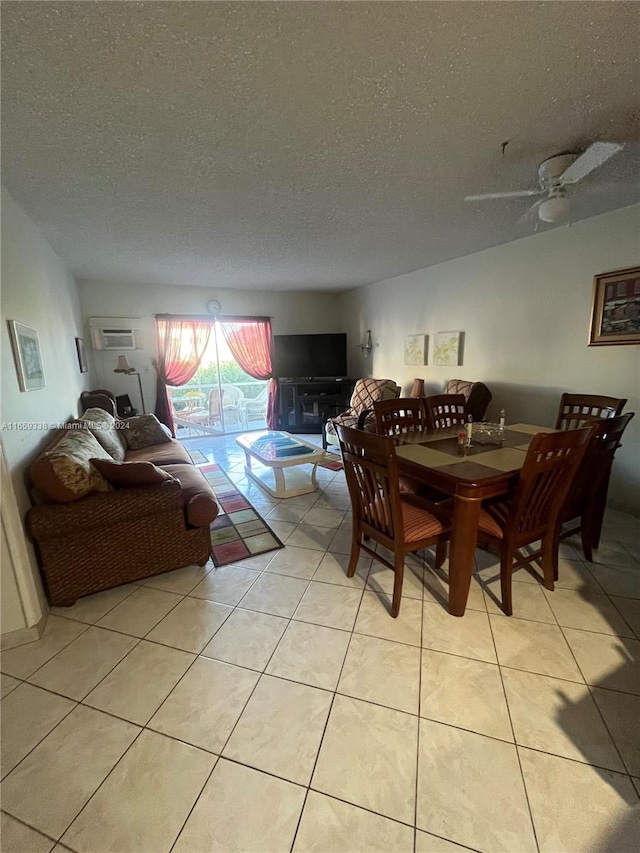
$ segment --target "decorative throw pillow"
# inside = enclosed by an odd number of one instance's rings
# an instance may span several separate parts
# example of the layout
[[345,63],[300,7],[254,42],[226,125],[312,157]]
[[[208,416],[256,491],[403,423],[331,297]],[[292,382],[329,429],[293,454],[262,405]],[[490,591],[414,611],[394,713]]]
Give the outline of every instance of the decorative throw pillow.
[[119,462],[97,458],[90,460],[92,464],[111,485],[117,488],[122,488],[152,485],[166,481],[175,479],[172,475],[148,461],[130,462]]
[[121,424],[111,414],[100,408],[89,408],[79,420],[87,424],[88,428],[103,448],[115,461],[123,461],[125,456],[125,447],[119,435],[123,430],[118,428]]
[[73,429],[50,451],[42,454],[36,459],[31,468],[31,476],[35,487],[44,495],[51,500],[62,503],[75,501],[94,492],[111,491],[112,487],[90,462],[93,457],[113,461],[88,429]]
[[171,437],[167,435],[163,428],[163,426],[153,414],[146,414],[126,419],[127,428],[123,430],[124,436],[128,449],[133,450],[143,449],[149,446],[171,442]]

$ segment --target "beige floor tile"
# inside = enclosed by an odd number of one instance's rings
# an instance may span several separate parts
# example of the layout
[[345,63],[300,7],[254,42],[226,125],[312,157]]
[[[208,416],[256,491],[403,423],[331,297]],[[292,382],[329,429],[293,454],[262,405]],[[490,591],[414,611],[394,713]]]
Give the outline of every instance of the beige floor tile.
[[264,572],[240,602],[240,606],[245,609],[258,611],[281,617],[290,618],[293,614],[307,588],[309,582],[305,579]]
[[[281,541],[284,545],[287,541],[298,525],[291,523],[274,521],[269,524],[270,528]],[[269,564],[270,567],[272,561]]]
[[[373,560],[367,580],[367,589],[382,594],[392,595],[395,577],[395,573],[377,560]],[[408,598],[422,600],[424,593],[424,569],[421,563],[417,565],[406,561],[403,579],[402,596]]]
[[[609,545],[602,542],[598,548],[593,551],[593,565],[600,565],[610,567],[631,569],[636,571],[640,568],[640,564],[634,555],[622,545]],[[598,574],[595,573],[598,579]]]
[[[539,584],[521,583],[514,582],[512,595],[513,607],[513,616],[504,618],[515,618],[541,622],[555,625],[556,621],[542,588]],[[504,616],[501,601],[500,579],[496,579],[484,584],[486,606],[489,613]]]
[[325,528],[330,528],[337,529],[341,524],[345,516],[345,511],[332,508],[318,507],[317,503],[305,514],[303,523]]
[[335,584],[354,588],[363,589],[372,563],[372,558],[367,555],[359,557],[355,575],[349,579],[347,574],[350,557],[346,554],[334,554],[328,551],[323,557],[313,577],[313,581]]
[[351,509],[351,501],[347,491],[336,487],[332,482],[325,490],[314,505],[314,507],[348,511]]
[[213,569],[189,594],[194,597],[211,600],[221,604],[236,605],[251,587],[260,575],[260,572],[233,564]]
[[304,523],[299,524],[297,528],[291,535],[288,540],[287,545],[315,550],[326,551],[329,547],[336,533],[335,529]]
[[587,564],[581,560],[570,560],[559,558],[559,577],[555,584],[556,588],[567,589],[574,589],[589,592],[602,593],[603,589],[592,572],[589,569]]
[[640,637],[640,599],[633,599],[617,597],[612,597],[611,600],[614,605],[631,627],[637,637]]
[[420,720],[420,733],[417,822],[419,828],[481,851],[517,851],[521,853],[535,853],[536,846],[515,746],[498,740],[428,720]]
[[199,657],[147,725],[151,728],[212,752],[219,753],[227,740],[259,678],[257,673],[221,662]]
[[363,596],[354,630],[354,632],[416,646],[420,646],[422,622],[422,602],[411,598],[402,598],[399,616],[395,618],[390,616],[391,600],[391,595],[380,595],[374,592],[366,591]]
[[203,580],[212,569],[212,564],[208,562],[206,566],[190,565],[180,569],[155,575],[144,582],[145,586],[165,591],[183,595],[187,594],[199,583]]
[[342,694],[417,715],[419,700],[420,662],[420,648],[369,636],[354,634],[351,641],[340,680],[338,691]]
[[575,628],[583,630],[629,637],[633,637],[634,633],[619,613],[606,595],[573,590],[557,589],[553,592],[545,591],[545,595],[558,622],[562,627]]
[[223,752],[224,756],[300,784],[307,785],[310,779],[331,704],[332,694],[319,689],[263,675],[244,711]]
[[[426,601],[431,601],[439,605],[448,609],[449,593],[449,586],[448,573],[443,570],[438,570],[427,568],[424,574],[424,596]],[[466,608],[486,612],[486,608],[485,598],[482,588],[475,575],[471,581]]]
[[594,686],[640,695],[640,641],[566,628],[564,634],[587,683]]
[[26,757],[2,783],[2,808],[12,815],[54,838],[60,836],[92,795],[139,733],[139,727],[86,707],[78,706]]
[[29,678],[31,683],[77,700],[84,698],[125,656],[139,642],[133,637],[92,626]]
[[336,585],[311,581],[293,616],[294,620],[312,623],[343,630],[352,631],[362,596],[360,589],[351,589]]
[[573,682],[505,668],[503,674],[508,703],[517,744],[614,770],[624,772],[624,767],[587,686]]
[[639,733],[640,713],[640,696],[602,689],[593,687],[592,694],[616,745],[619,750],[626,765],[628,772],[635,776],[640,778],[640,737]]
[[422,668],[420,713],[422,717],[468,729],[474,732],[512,742],[513,735],[499,668],[493,664],[427,649],[422,650]]
[[20,680],[8,675],[2,674],[0,677],[0,698],[3,698],[15,689],[21,684]]
[[96,849],[103,853],[168,853],[217,760],[214,756],[188,745],[149,731],[144,731],[61,839],[79,853],[95,853]]
[[417,717],[348,697],[336,695],[311,785],[313,789],[397,820],[412,824],[415,810],[415,782],[418,723]]
[[302,548],[290,547],[288,544],[287,547],[278,551],[275,557],[269,564],[267,572],[285,575],[310,580],[313,576],[322,558],[322,553],[317,550]]
[[336,532],[329,545],[328,550],[332,553],[350,554],[352,543],[352,534],[351,530],[341,527]]
[[349,643],[350,633],[308,623],[292,621],[286,631],[266,670],[268,674],[329,690],[335,690]]
[[286,501],[279,504],[268,511],[264,516],[270,525],[276,521],[291,523],[296,525],[301,522],[303,518],[308,511],[308,507],[291,505]]
[[133,584],[126,584],[78,599],[75,604],[69,607],[52,607],[51,613],[83,622],[93,624],[124,600],[138,588]]
[[422,641],[423,647],[493,663],[497,662],[488,616],[486,613],[474,610],[466,610],[463,617],[454,617],[441,605],[425,601]]
[[292,853],[392,853],[413,853],[413,830],[409,827],[397,822],[319,793],[310,790]]
[[5,776],[68,714],[72,711],[76,703],[70,700],[22,682],[1,704],[2,727],[1,752],[1,775]]
[[562,632],[558,627],[530,621],[505,619],[493,615],[490,620],[500,666],[513,668],[583,683],[583,678]]
[[588,564],[589,569],[605,591],[610,595],[631,598],[640,599],[640,570],[632,568],[625,569],[621,568],[612,568],[592,563]]
[[250,851],[289,851],[295,834],[305,795],[305,788],[220,758],[177,842],[171,853],[195,853],[199,851],[220,851],[226,853],[246,853]]
[[143,637],[180,602],[181,596],[171,593],[153,589],[149,587],[140,587],[99,621],[97,625],[137,637]]
[[520,747],[519,751],[525,782],[539,846],[540,853],[557,853],[561,851],[590,851],[624,853],[635,853],[640,847],[640,802],[628,777],[606,770]]
[[417,829],[416,837],[415,853],[464,853],[470,849],[454,843]]
[[147,636],[148,640],[194,653],[200,653],[232,612],[232,607],[199,598],[185,597]]
[[3,812],[0,817],[0,835],[3,853],[50,853],[55,842],[16,820]]
[[205,648],[202,653],[205,656],[252,669],[263,671],[288,625],[288,620],[281,617],[236,608]]
[[196,658],[193,654],[142,640],[109,674],[84,700],[85,704],[115,715],[140,725],[145,725]]
[[80,635],[89,628],[86,624],[59,617],[54,615],[49,615],[41,638],[37,641],[1,652],[0,664],[3,673],[22,679],[29,676]]

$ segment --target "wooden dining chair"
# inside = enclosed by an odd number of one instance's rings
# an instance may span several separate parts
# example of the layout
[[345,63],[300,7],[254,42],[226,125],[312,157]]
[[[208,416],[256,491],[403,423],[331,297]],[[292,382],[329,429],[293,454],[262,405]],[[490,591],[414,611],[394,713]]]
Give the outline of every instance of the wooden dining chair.
[[441,395],[433,395],[425,398],[426,416],[428,428],[433,429],[442,429],[461,424],[465,424],[467,419],[465,412],[465,399],[463,394],[443,394]]
[[580,532],[583,551],[586,559],[593,563],[593,549],[598,547],[600,539],[611,471],[616,450],[620,447],[623,434],[629,422],[633,418],[635,413],[632,412],[614,417],[595,421],[595,428],[575,477],[560,511],[558,522],[560,527],[559,537],[563,540]]
[[[512,572],[514,568],[539,559],[542,566],[545,587],[552,591],[557,574],[559,538],[558,533],[558,518],[569,488],[595,429],[593,425],[587,428],[560,432],[536,434],[530,443],[513,498],[508,501],[501,500],[481,508],[477,543],[498,548],[501,559],[501,588],[503,609],[506,615],[512,615]],[[519,549],[541,539],[541,550],[520,555]]]
[[620,415],[628,399],[616,398],[607,396],[563,393],[562,395],[555,428],[562,430],[576,429],[582,426],[588,419],[597,418],[611,418]]
[[[405,558],[408,554],[436,544],[436,568],[440,568],[445,558],[446,542],[450,532],[450,516],[448,512],[413,495],[401,495],[398,483],[398,468],[393,438],[357,430],[337,424],[336,428],[352,506],[352,542],[347,576],[354,577],[361,549],[395,572],[391,616],[397,617],[400,610]],[[394,554],[393,564],[365,543],[365,538],[378,542]]]
[[375,402],[373,406],[376,421],[377,433],[381,435],[391,436],[411,432],[426,430],[427,426],[426,410],[424,404],[424,398],[409,397],[384,400]]

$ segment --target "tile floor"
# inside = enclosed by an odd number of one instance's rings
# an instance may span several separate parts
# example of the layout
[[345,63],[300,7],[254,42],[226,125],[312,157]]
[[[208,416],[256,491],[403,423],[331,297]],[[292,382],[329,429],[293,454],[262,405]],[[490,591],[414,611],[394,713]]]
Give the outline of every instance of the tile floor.
[[604,539],[595,564],[587,565],[573,544],[565,544],[557,591],[548,594],[533,575],[519,570],[514,583],[514,617],[505,618],[496,603],[496,558],[480,551],[466,615],[456,620],[446,611],[446,574],[432,572],[432,555],[410,560],[400,618],[388,616],[392,573],[364,557],[353,579],[346,578],[350,518],[344,476],[322,468],[318,493],[282,501],[271,500],[243,477],[242,458],[232,437],[193,442],[225,467],[286,544],[286,548],[221,569],[190,567],[83,599],[70,609],[54,609],[40,641],[5,652],[2,661],[2,850],[14,853],[211,853],[288,853],[452,853],[469,849],[486,853],[629,853],[640,849],[640,521],[620,512],[608,512]]

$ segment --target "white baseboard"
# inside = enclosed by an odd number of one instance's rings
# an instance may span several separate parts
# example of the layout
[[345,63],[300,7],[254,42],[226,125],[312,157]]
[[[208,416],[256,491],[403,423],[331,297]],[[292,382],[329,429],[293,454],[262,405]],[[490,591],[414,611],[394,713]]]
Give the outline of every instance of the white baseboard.
[[44,614],[36,625],[5,633],[0,636],[0,650],[6,650],[39,640],[42,635],[48,614]]

